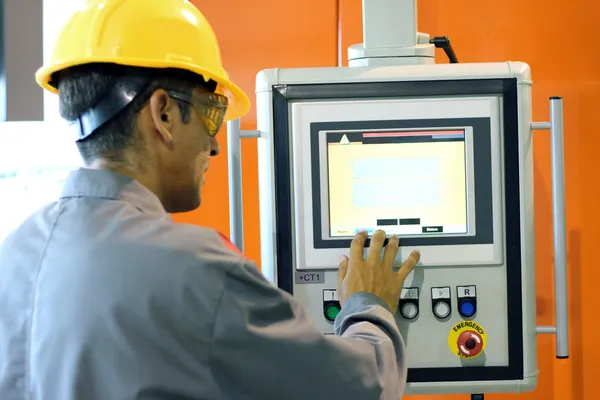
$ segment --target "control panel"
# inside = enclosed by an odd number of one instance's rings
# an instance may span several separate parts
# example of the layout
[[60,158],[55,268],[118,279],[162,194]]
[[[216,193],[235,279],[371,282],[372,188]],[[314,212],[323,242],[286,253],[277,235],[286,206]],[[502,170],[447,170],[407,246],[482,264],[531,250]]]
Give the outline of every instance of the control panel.
[[394,316],[405,343],[409,370],[407,394],[479,393],[529,391],[537,384],[534,251],[533,247],[532,156],[528,136],[531,119],[531,86],[528,66],[520,63],[494,63],[465,66],[450,64],[355,69],[266,70],[257,76],[257,96],[260,173],[262,272],[274,284],[293,295],[305,308],[322,334],[331,334],[341,307],[337,293],[339,256],[349,254],[351,241],[358,232],[381,229],[400,238],[400,248],[393,265],[398,268],[415,248],[421,252],[420,262],[404,283]]

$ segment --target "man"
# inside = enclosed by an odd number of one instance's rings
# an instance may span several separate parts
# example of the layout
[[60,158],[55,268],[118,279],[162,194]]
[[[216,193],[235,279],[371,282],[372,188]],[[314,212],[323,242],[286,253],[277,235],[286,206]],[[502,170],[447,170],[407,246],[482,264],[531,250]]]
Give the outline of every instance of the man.
[[224,119],[242,117],[249,109],[248,97],[230,81],[222,67],[216,39],[204,17],[186,0],[91,0],[68,21],[58,40],[52,62],[37,73],[38,83],[59,95],[61,116],[73,123],[78,147],[87,167],[70,174],[59,200],[35,213],[7,238],[0,252],[0,391],[2,400],[33,399],[71,400],[122,399],[400,399],[406,381],[405,347],[393,317],[403,282],[419,259],[414,253],[397,273],[391,267],[399,245],[395,237],[384,247],[385,234],[379,230],[372,238],[368,258],[363,259],[364,233],[355,236],[348,258],[340,263],[339,295],[343,308],[335,322],[336,336],[324,336],[314,327],[305,311],[292,297],[268,284],[253,263],[239,254],[223,236],[210,229],[173,223],[167,214],[192,210],[201,204],[200,194],[210,158],[220,153],[216,135]]

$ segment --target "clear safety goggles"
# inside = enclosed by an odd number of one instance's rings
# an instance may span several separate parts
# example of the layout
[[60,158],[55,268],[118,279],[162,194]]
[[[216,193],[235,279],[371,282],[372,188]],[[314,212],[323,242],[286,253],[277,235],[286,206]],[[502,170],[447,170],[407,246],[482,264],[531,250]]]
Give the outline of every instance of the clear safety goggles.
[[221,127],[224,120],[228,105],[228,98],[220,94],[214,93],[195,94],[191,95],[172,90],[166,90],[167,93],[173,98],[187,103],[193,106],[201,120],[205,126],[210,136],[213,137],[217,134]]

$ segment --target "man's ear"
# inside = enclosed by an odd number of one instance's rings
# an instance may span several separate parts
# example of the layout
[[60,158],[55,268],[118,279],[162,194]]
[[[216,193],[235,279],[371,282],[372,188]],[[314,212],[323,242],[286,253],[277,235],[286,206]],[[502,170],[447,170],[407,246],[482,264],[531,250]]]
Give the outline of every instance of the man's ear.
[[176,107],[175,101],[169,97],[167,93],[162,89],[155,90],[150,98],[149,105],[151,118],[156,131],[159,135],[160,140],[167,144],[173,143],[173,133],[172,135],[175,120],[174,115],[174,107]]

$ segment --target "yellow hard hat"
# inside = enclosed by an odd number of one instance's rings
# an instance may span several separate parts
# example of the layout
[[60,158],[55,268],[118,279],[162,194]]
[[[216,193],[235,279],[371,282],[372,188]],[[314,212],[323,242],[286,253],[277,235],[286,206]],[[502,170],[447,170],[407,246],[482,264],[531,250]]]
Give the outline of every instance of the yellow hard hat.
[[249,97],[236,85],[230,79],[222,64],[220,51],[216,37],[209,23],[199,10],[187,0],[88,0],[66,23],[57,40],[50,62],[37,71],[36,80],[41,87],[54,93],[58,93],[58,88],[52,77],[55,73],[70,67],[93,63],[109,63],[127,66],[151,68],[175,68],[188,71],[203,76],[206,81],[212,80],[217,83],[217,93],[227,96],[229,104],[225,119],[230,120],[244,116],[250,109]]

